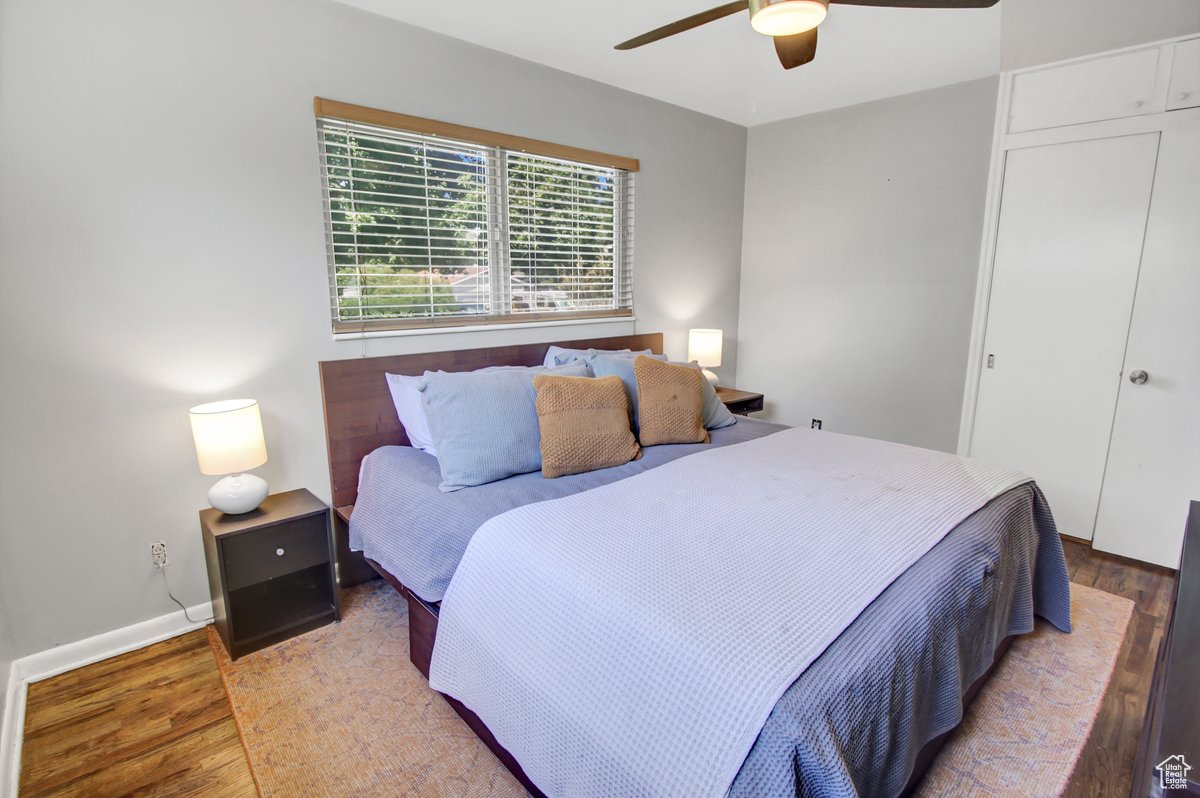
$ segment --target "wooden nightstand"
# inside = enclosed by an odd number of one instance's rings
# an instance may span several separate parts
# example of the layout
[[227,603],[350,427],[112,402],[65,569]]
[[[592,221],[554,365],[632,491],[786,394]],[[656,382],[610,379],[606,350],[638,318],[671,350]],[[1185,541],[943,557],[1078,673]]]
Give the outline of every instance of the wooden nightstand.
[[216,629],[232,659],[341,618],[335,582],[329,508],[305,489],[270,495],[258,509],[241,515],[227,515],[215,509],[201,510],[200,515]]
[[749,392],[733,388],[717,386],[716,391],[718,396],[732,414],[745,416],[752,412],[757,412],[762,410],[764,406],[764,394]]

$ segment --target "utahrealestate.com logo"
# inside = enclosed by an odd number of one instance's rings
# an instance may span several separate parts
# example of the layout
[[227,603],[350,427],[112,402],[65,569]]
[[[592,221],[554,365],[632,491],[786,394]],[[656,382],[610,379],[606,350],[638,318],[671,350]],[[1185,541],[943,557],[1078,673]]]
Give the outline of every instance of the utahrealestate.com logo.
[[1187,763],[1183,755],[1175,755],[1169,757],[1155,767],[1160,773],[1160,789],[1188,789],[1188,781],[1187,774],[1192,768]]

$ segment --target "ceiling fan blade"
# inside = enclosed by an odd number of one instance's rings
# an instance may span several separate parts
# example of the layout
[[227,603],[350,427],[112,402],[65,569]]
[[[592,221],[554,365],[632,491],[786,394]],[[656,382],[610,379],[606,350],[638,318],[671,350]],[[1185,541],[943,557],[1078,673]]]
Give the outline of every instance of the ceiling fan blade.
[[620,50],[629,50],[700,26],[747,9],[749,5],[749,0],[736,0],[728,3],[668,24],[616,45],[613,49]]
[[779,36],[773,37],[777,54],[784,69],[792,69],[814,60],[817,42],[817,27],[803,33],[787,36]]
[[862,6],[904,8],[946,9],[965,8],[987,8],[995,5],[1000,0],[828,0],[832,4],[844,4]]

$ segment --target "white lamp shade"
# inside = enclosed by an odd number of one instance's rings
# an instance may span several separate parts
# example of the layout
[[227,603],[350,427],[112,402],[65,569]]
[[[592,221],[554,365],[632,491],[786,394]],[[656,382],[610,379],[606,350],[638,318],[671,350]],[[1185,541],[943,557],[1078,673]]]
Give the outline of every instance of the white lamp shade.
[[757,32],[769,36],[784,36],[795,35],[815,28],[825,19],[829,0],[750,0],[751,27]]
[[690,329],[689,333],[688,352],[688,360],[693,361],[705,368],[721,366],[722,360],[722,349],[723,331],[719,329]]
[[201,473],[208,475],[223,475],[239,473],[266,463],[268,459],[262,427],[258,403],[251,399],[235,399],[203,404],[190,409],[189,413],[197,457]]

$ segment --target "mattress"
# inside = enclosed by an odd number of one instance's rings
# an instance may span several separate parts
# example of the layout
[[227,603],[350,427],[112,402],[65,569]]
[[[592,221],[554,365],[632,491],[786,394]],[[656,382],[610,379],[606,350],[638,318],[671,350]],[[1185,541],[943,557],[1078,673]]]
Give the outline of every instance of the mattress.
[[412,447],[398,446],[381,447],[365,457],[361,465],[358,496],[349,525],[350,546],[381,565],[409,589],[428,602],[440,601],[473,533],[487,520],[508,510],[528,504],[562,497],[627,478],[690,454],[747,441],[777,432],[787,427],[755,419],[739,418],[737,424],[711,431],[711,444],[662,445],[644,448],[642,458],[620,466],[546,480],[538,471],[450,493],[439,492],[440,472],[436,458]]
[[[487,522],[473,537],[443,600],[430,669],[430,685],[469,706],[547,795],[726,795],[779,699],[886,588],[979,509],[1031,480],[1018,472],[915,447],[808,429],[790,429],[764,438],[686,457],[635,477],[562,499],[517,508]],[[987,556],[986,545],[960,549],[937,576],[964,589],[964,608],[990,606],[1009,575],[1031,574],[1036,548],[1016,542]],[[938,593],[932,583],[914,604],[932,624],[910,629],[917,674],[935,639],[975,646],[980,635],[951,602],[922,601]],[[848,722],[885,720],[881,741],[906,747],[879,692]],[[913,670],[890,673],[886,686],[915,701],[924,701],[927,685],[903,681]],[[876,658],[894,661],[906,638],[880,650],[862,652],[841,667],[861,667]],[[826,758],[823,770],[838,773],[843,761]]]
[[1063,550],[1046,501],[1035,484],[1024,484],[998,497],[962,523],[876,598],[779,699],[731,786],[730,797],[779,796],[886,798],[898,795],[910,777],[920,747],[962,721],[962,694],[992,663],[995,650],[1004,637],[1031,632],[1037,614],[1065,633],[1070,630],[1070,590]]
[[[921,746],[960,723],[962,692],[990,666],[997,646],[1006,636],[1027,633],[1039,614],[1064,632],[1070,629],[1070,591],[1062,548],[1046,501],[1036,486],[1028,483],[1000,495],[957,527],[877,597],[779,699],[730,787],[730,796],[895,796],[904,788]],[[641,460],[616,468],[547,481],[537,472],[450,494],[439,492],[437,459],[409,447],[385,447],[364,458],[358,500],[350,525],[352,547],[359,548],[427,601],[440,601],[474,531],[492,516],[525,504],[555,498],[612,482],[708,447],[685,445],[649,447]],[[731,428],[713,431],[713,446],[729,445],[776,432],[784,427],[752,419],[741,419]]]

